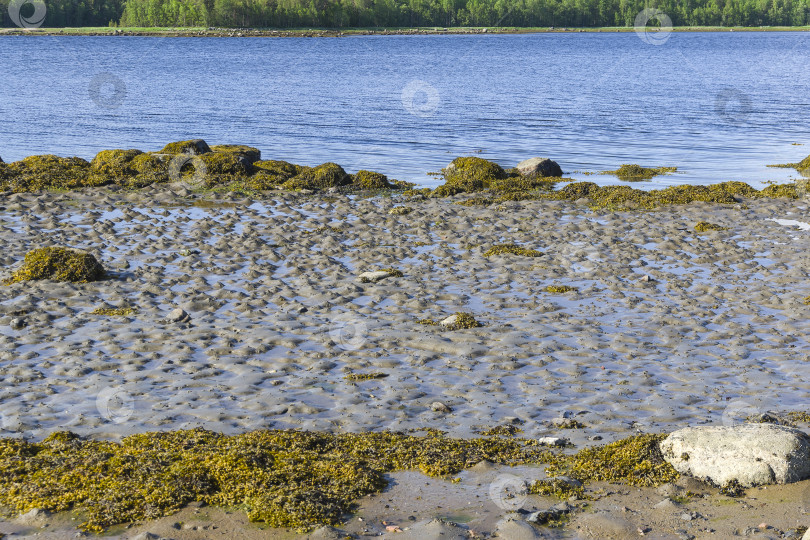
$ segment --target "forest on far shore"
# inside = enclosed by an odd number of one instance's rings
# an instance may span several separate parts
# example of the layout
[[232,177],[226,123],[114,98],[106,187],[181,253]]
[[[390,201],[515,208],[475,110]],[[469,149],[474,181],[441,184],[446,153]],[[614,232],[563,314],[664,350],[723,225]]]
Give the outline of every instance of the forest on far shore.
[[[643,0],[44,0],[47,9],[43,27],[77,27],[100,26],[153,27],[203,26],[249,28],[291,28],[310,27],[333,28],[368,27],[480,26],[539,27],[594,27],[613,26],[632,27],[639,12],[646,8],[657,8],[664,12],[675,26],[810,26],[810,0],[659,0],[653,3]],[[0,0],[0,26],[14,27],[8,11],[9,0]],[[42,0],[27,0],[21,9],[24,17],[34,12],[33,2]]]

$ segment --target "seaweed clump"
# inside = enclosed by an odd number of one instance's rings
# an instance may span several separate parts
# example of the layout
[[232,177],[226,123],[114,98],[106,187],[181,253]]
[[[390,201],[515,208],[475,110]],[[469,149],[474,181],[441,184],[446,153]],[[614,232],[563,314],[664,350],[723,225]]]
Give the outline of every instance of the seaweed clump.
[[287,181],[293,178],[300,173],[303,167],[289,162],[277,160],[265,160],[263,161],[257,161],[252,164],[256,171],[246,181],[246,186],[255,190],[264,190],[276,188]]
[[622,164],[617,170],[609,171],[603,171],[602,174],[612,174],[617,176],[620,180],[633,182],[638,181],[649,180],[656,176],[670,173],[676,171],[678,167],[657,167],[651,168],[643,167],[637,164]]
[[482,323],[478,322],[472,314],[464,312],[456,312],[453,317],[454,319],[452,324],[447,324],[446,328],[451,330],[476,328],[484,326]]
[[569,476],[582,481],[601,481],[626,484],[632,486],[653,487],[676,480],[679,476],[676,470],[665,461],[658,445],[666,436],[646,434],[627,438],[603,446],[584,449],[573,455],[567,456],[556,463],[552,463],[546,470],[548,476]]
[[546,292],[551,293],[560,294],[570,292],[575,292],[579,289],[576,287],[565,285],[548,285],[545,289]]
[[759,191],[742,182],[725,182],[708,186],[700,185],[688,185],[672,186],[664,189],[647,191],[632,188],[628,186],[599,186],[590,182],[577,182],[569,184],[557,191],[542,196],[547,199],[576,201],[580,199],[589,199],[591,208],[603,208],[612,210],[641,209],[651,210],[664,206],[703,202],[721,204],[738,204],[742,197],[770,197],[785,196],[797,198],[795,184],[772,186]]
[[251,165],[261,160],[261,151],[256,148],[244,145],[215,145],[209,148],[211,152],[223,154],[231,154],[241,158],[247,165]]
[[93,255],[83,251],[61,247],[46,247],[33,250],[25,255],[22,266],[7,280],[6,284],[32,280],[51,280],[64,282],[83,283],[103,279],[106,273],[103,267]]
[[110,316],[128,316],[136,313],[136,310],[130,307],[125,307],[121,308],[97,308],[89,313],[93,315]]
[[486,257],[498,255],[505,255],[510,254],[531,257],[538,257],[543,255],[543,253],[537,250],[525,248],[512,244],[500,244],[492,247],[483,254]]
[[580,482],[564,478],[557,478],[538,480],[529,485],[528,493],[554,497],[565,500],[574,497],[581,499],[585,497],[584,488]]
[[20,513],[36,508],[52,511],[77,510],[85,514],[81,529],[98,533],[113,525],[170,515],[193,500],[221,507],[243,507],[251,521],[265,522],[272,527],[291,527],[303,532],[320,525],[337,525],[362,496],[382,491],[388,483],[384,473],[413,468],[433,477],[454,474],[483,460],[505,464],[541,463],[556,459],[555,455],[527,440],[496,437],[464,440],[448,438],[436,430],[420,436],[393,432],[336,434],[287,430],[264,430],[229,436],[201,429],[175,431],[126,436],[120,443],[84,439],[70,432],[57,432],[38,444],[14,438],[0,438],[0,505]]
[[344,379],[351,381],[363,381],[379,379],[383,378],[388,377],[388,373],[376,372],[370,373],[351,373],[344,376]]
[[729,229],[720,225],[704,221],[701,221],[696,224],[694,228],[696,232],[719,231],[724,231]]

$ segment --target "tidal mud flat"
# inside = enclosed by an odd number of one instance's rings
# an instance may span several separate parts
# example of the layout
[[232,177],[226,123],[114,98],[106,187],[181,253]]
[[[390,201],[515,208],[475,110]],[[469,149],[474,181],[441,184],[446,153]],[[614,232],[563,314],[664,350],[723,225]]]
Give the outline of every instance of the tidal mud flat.
[[[106,280],[84,284],[26,281],[2,287],[3,429],[41,437],[58,428],[107,437],[147,430],[200,426],[226,432],[272,427],[349,431],[430,427],[465,436],[517,416],[529,437],[557,431],[553,421],[571,417],[586,426],[567,434],[577,440],[649,428],[667,429],[687,422],[722,421],[733,409],[807,410],[808,324],[806,314],[807,206],[802,200],[754,200],[732,207],[697,203],[641,213],[596,211],[559,201],[521,201],[483,208],[454,205],[452,199],[363,198],[339,195],[314,197],[280,192],[265,201],[222,195],[203,201],[183,188],[161,187],[126,193],[84,191],[9,195],[0,212],[4,239],[3,266],[11,270],[34,247],[57,244],[89,250],[110,270]],[[471,313],[484,327],[454,330],[419,322],[443,319],[457,312]],[[100,392],[112,390],[128,403],[112,420],[96,407]],[[539,250],[541,256],[484,255],[500,243]],[[360,273],[391,268],[403,274],[363,284]],[[708,218],[728,230],[695,232],[695,224]],[[178,307],[189,317],[175,323],[167,318]],[[92,314],[97,309],[123,309],[120,315]],[[548,292],[548,286],[574,287],[566,293]],[[432,410],[438,400],[450,410]],[[401,205],[413,211],[392,214]]]
[[[807,254],[810,217],[806,199],[754,198],[727,205],[699,202],[626,213],[589,208],[588,201],[502,200],[483,206],[454,204],[472,200],[469,194],[438,198],[399,194],[373,197],[335,193],[274,192],[263,197],[197,192],[175,185],[158,184],[134,191],[111,187],[7,195],[0,204],[1,263],[9,277],[27,252],[44,245],[65,245],[91,252],[107,269],[106,279],[83,284],[25,281],[0,287],[0,364],[4,383],[0,395],[3,435],[39,440],[62,429],[97,439],[115,439],[136,433],[201,427],[223,433],[290,428],[339,433],[438,429],[465,439],[499,426],[516,426],[524,438],[563,437],[579,449],[645,432],[664,433],[692,424],[734,425],[753,417],[808,410]],[[683,478],[667,497],[708,507],[661,511],[660,519],[644,512],[663,498],[655,488],[601,488],[615,492],[603,504],[606,522],[583,525],[579,516],[564,530],[542,534],[620,538],[648,527],[665,539],[686,526],[692,535],[718,525],[680,514],[722,514],[729,505],[731,529],[775,524],[782,532],[801,524],[804,483],[770,489],[792,500],[776,523],[768,521],[780,502],[769,498],[768,507],[685,496],[701,488]],[[388,519],[402,530],[438,514],[468,524],[461,528],[493,533],[507,509],[494,503],[487,487],[505,474],[542,478],[542,472],[482,467],[462,475],[458,495],[448,496],[449,480],[433,480],[432,504],[386,492],[360,503],[368,523],[351,521],[344,532],[402,535],[381,522]],[[182,527],[196,518],[193,508],[138,528],[177,538],[207,538],[216,534],[274,535],[211,507],[197,529]],[[461,311],[482,325],[456,329],[434,323]],[[463,508],[475,493],[484,502],[464,516],[443,512]],[[395,473],[396,484],[414,487],[424,482]],[[33,516],[30,523],[58,525],[58,519]],[[6,531],[31,532],[31,526],[16,522]],[[362,272],[384,271],[383,276],[360,279]],[[533,495],[529,502],[539,506],[547,501]]]

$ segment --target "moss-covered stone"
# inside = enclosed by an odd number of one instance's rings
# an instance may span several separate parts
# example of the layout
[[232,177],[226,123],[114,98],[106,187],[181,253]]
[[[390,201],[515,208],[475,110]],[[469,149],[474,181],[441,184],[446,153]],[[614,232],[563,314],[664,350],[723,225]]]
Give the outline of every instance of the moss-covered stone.
[[[231,153],[209,152],[211,153],[202,154],[187,162],[185,166],[180,170],[184,178],[190,174],[201,174],[206,186],[210,187],[216,185],[225,184],[246,177],[249,171],[249,165],[242,156],[237,153]],[[198,167],[205,170],[198,171]]]
[[578,498],[584,498],[584,487],[578,482],[565,478],[554,478],[550,479],[538,480],[529,485],[528,493],[545,496],[556,497],[562,499],[568,499],[572,496]]
[[765,197],[774,198],[782,198],[797,199],[798,195],[797,186],[794,184],[776,184],[774,185],[770,185],[760,191],[760,194]]
[[801,171],[810,169],[810,155],[809,155],[796,165],[796,169]]
[[433,192],[433,196],[447,196],[459,193],[481,191],[489,188],[493,182],[507,178],[507,174],[501,166],[495,163],[478,157],[460,157],[453,160],[442,172],[446,183]]
[[164,154],[186,154],[197,155],[209,153],[213,150],[208,145],[203,139],[194,139],[192,140],[180,141],[167,144],[159,153]]
[[651,168],[643,167],[637,164],[622,164],[619,169],[611,171],[603,171],[603,174],[611,174],[615,175],[620,179],[626,181],[639,181],[648,180],[658,175],[661,175],[677,171],[677,167],[657,167]]
[[285,161],[273,160],[264,160],[253,163],[254,173],[245,182],[246,186],[255,190],[263,190],[274,189],[280,186],[300,173],[303,167]]
[[0,189],[18,192],[30,192],[48,189],[71,189],[97,186],[106,183],[103,179],[90,177],[90,165],[86,160],[76,157],[64,158],[53,155],[41,155],[39,156],[31,156],[5,166],[0,183]]
[[705,221],[701,221],[696,224],[694,228],[696,232],[721,231],[727,230],[729,228],[723,226]]
[[577,287],[570,286],[566,285],[550,285],[545,288],[545,292],[556,294],[561,294],[569,292],[574,292],[578,291]]
[[7,284],[24,281],[47,279],[57,281],[81,283],[103,279],[106,273],[103,267],[93,255],[83,251],[61,247],[46,247],[33,250],[26,254],[22,265],[6,282]]
[[132,159],[144,153],[136,149],[125,150],[117,149],[115,150],[104,150],[98,153],[90,163],[91,175],[96,176],[100,180],[99,184],[104,183],[111,183],[124,184],[128,183],[128,179],[137,175],[138,171],[131,166]]
[[211,151],[217,153],[222,153],[233,154],[237,156],[242,157],[247,165],[252,165],[256,162],[261,160],[261,151],[258,149],[253,147],[242,145],[215,145],[210,148]]
[[398,206],[393,208],[389,211],[390,216],[391,215],[407,215],[414,211],[412,207],[404,206]]
[[315,167],[303,167],[299,174],[284,183],[282,187],[293,190],[303,189],[318,190],[348,185],[351,181],[351,177],[347,174],[343,168],[337,164],[329,162]]
[[169,181],[170,177],[169,172],[170,158],[166,155],[156,155],[144,153],[135,156],[128,165],[136,172],[135,176],[123,179],[119,183],[131,188],[137,188],[159,183],[165,183]]
[[376,172],[364,170],[360,170],[354,175],[353,175],[351,183],[353,187],[360,189],[387,189],[393,187],[386,175]]
[[492,247],[483,254],[486,257],[498,255],[515,255],[531,257],[538,257],[543,255],[543,253],[539,251],[522,247],[515,244],[500,244]]

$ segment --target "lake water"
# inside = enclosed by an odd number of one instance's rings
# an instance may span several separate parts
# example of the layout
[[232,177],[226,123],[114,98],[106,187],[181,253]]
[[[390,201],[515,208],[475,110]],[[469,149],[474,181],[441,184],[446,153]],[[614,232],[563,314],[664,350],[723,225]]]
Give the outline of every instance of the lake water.
[[[572,178],[634,162],[649,166],[677,166],[681,172],[641,186],[742,180],[758,187],[766,180],[784,181],[797,175],[792,170],[766,168],[765,164],[797,161],[810,153],[807,125],[810,102],[806,64],[810,54],[810,33],[673,33],[665,40],[645,40],[633,33],[528,34],[524,35],[374,36],[344,38],[252,38],[0,37],[0,155],[7,162],[43,152],[92,158],[98,150],[113,148],[159,149],[168,141],[202,137],[210,143],[242,143],[261,148],[264,159],[281,159],[311,165],[334,160],[351,172],[365,168],[429,186],[439,182],[428,175],[459,155],[479,155],[509,167],[530,156],[555,158]],[[615,178],[596,175],[586,179],[615,184]]]

